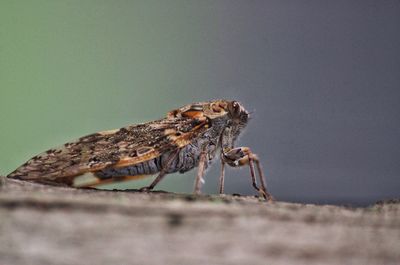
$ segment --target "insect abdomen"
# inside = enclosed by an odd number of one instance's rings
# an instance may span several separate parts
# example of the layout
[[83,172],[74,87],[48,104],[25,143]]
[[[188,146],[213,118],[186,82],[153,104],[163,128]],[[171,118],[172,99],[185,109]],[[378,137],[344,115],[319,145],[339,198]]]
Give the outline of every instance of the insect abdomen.
[[[99,171],[94,174],[101,179],[106,179],[110,178],[130,176],[145,175],[152,175],[160,172],[167,162],[167,161],[171,155],[171,151],[153,159],[140,163],[136,165],[118,168],[111,168]],[[200,150],[195,142],[194,144],[190,144],[181,149],[176,157],[167,171],[167,173],[171,173],[178,172],[183,173],[192,169],[198,165],[199,161],[200,154]]]
[[111,168],[99,171],[94,174],[101,179],[106,179],[116,177],[130,176],[143,175],[149,175],[154,174],[158,172],[160,167],[156,164],[160,162],[160,157],[144,162],[140,163],[136,165],[132,166],[117,168]]

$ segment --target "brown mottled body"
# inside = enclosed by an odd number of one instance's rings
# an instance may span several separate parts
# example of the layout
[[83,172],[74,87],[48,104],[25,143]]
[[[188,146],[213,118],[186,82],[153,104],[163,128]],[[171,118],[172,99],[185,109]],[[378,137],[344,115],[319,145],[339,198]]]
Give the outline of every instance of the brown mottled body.
[[[195,167],[199,167],[195,188],[195,192],[199,192],[204,170],[211,162],[219,149],[223,167],[221,173],[220,193],[223,193],[224,169],[225,164],[235,167],[245,165],[250,166],[253,185],[266,199],[273,199],[266,190],[260,165],[256,156],[247,148],[234,148],[234,142],[248,120],[249,113],[236,101],[218,100],[215,101],[190,104],[168,113],[166,118],[142,124],[128,126],[120,129],[95,133],[66,144],[59,148],[51,149],[31,159],[13,172],[8,177],[50,184],[67,185],[79,187],[86,186],[94,186],[102,183],[137,178],[159,174],[152,184],[144,189],[151,189],[168,173],[179,172],[183,173]],[[256,184],[253,161],[256,163],[260,179],[261,189]],[[83,179],[88,173],[91,178]]]

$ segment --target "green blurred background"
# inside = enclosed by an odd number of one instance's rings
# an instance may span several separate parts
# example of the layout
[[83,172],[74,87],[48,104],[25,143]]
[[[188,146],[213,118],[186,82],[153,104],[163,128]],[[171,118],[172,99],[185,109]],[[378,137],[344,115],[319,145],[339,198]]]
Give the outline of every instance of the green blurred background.
[[[0,116],[1,124],[0,137],[1,141],[0,166],[1,174],[7,174],[29,158],[44,150],[89,133],[156,119],[162,117],[171,109],[191,102],[211,98],[207,80],[199,78],[199,68],[206,69],[202,54],[207,51],[206,40],[215,23],[216,16],[204,9],[213,2],[161,1],[2,1],[0,7],[1,60],[0,65]],[[172,178],[159,188],[182,190],[193,180],[186,175]]]

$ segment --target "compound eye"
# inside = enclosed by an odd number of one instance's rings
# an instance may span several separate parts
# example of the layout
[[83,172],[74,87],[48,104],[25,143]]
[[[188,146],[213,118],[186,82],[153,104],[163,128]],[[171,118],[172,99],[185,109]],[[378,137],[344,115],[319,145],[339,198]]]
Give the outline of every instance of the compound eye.
[[240,105],[237,101],[233,101],[232,103],[233,111],[236,115],[240,113]]

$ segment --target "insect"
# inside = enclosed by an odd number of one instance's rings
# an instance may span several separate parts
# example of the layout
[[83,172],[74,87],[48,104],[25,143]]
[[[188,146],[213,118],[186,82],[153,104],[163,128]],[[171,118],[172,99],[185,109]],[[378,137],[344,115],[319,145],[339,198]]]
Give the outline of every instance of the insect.
[[[167,174],[175,172],[184,173],[198,166],[194,187],[194,193],[199,194],[203,180],[204,171],[218,154],[221,160],[221,171],[219,179],[219,193],[224,193],[225,165],[233,167],[249,166],[252,185],[262,197],[268,200],[273,200],[272,195],[267,191],[263,173],[258,157],[247,147],[234,147],[234,143],[238,136],[249,120],[249,114],[238,101],[216,100],[214,101],[193,103],[171,111],[164,118],[146,123],[129,126],[114,130],[99,132],[82,137],[75,141],[69,142],[58,148],[51,149],[32,158],[14,171],[7,177],[24,180],[55,185],[66,185],[76,187],[96,187],[97,185],[132,179],[138,179],[158,174],[149,186],[143,187],[140,191],[148,191],[153,189]],[[260,187],[257,183],[254,164],[257,169]]]

